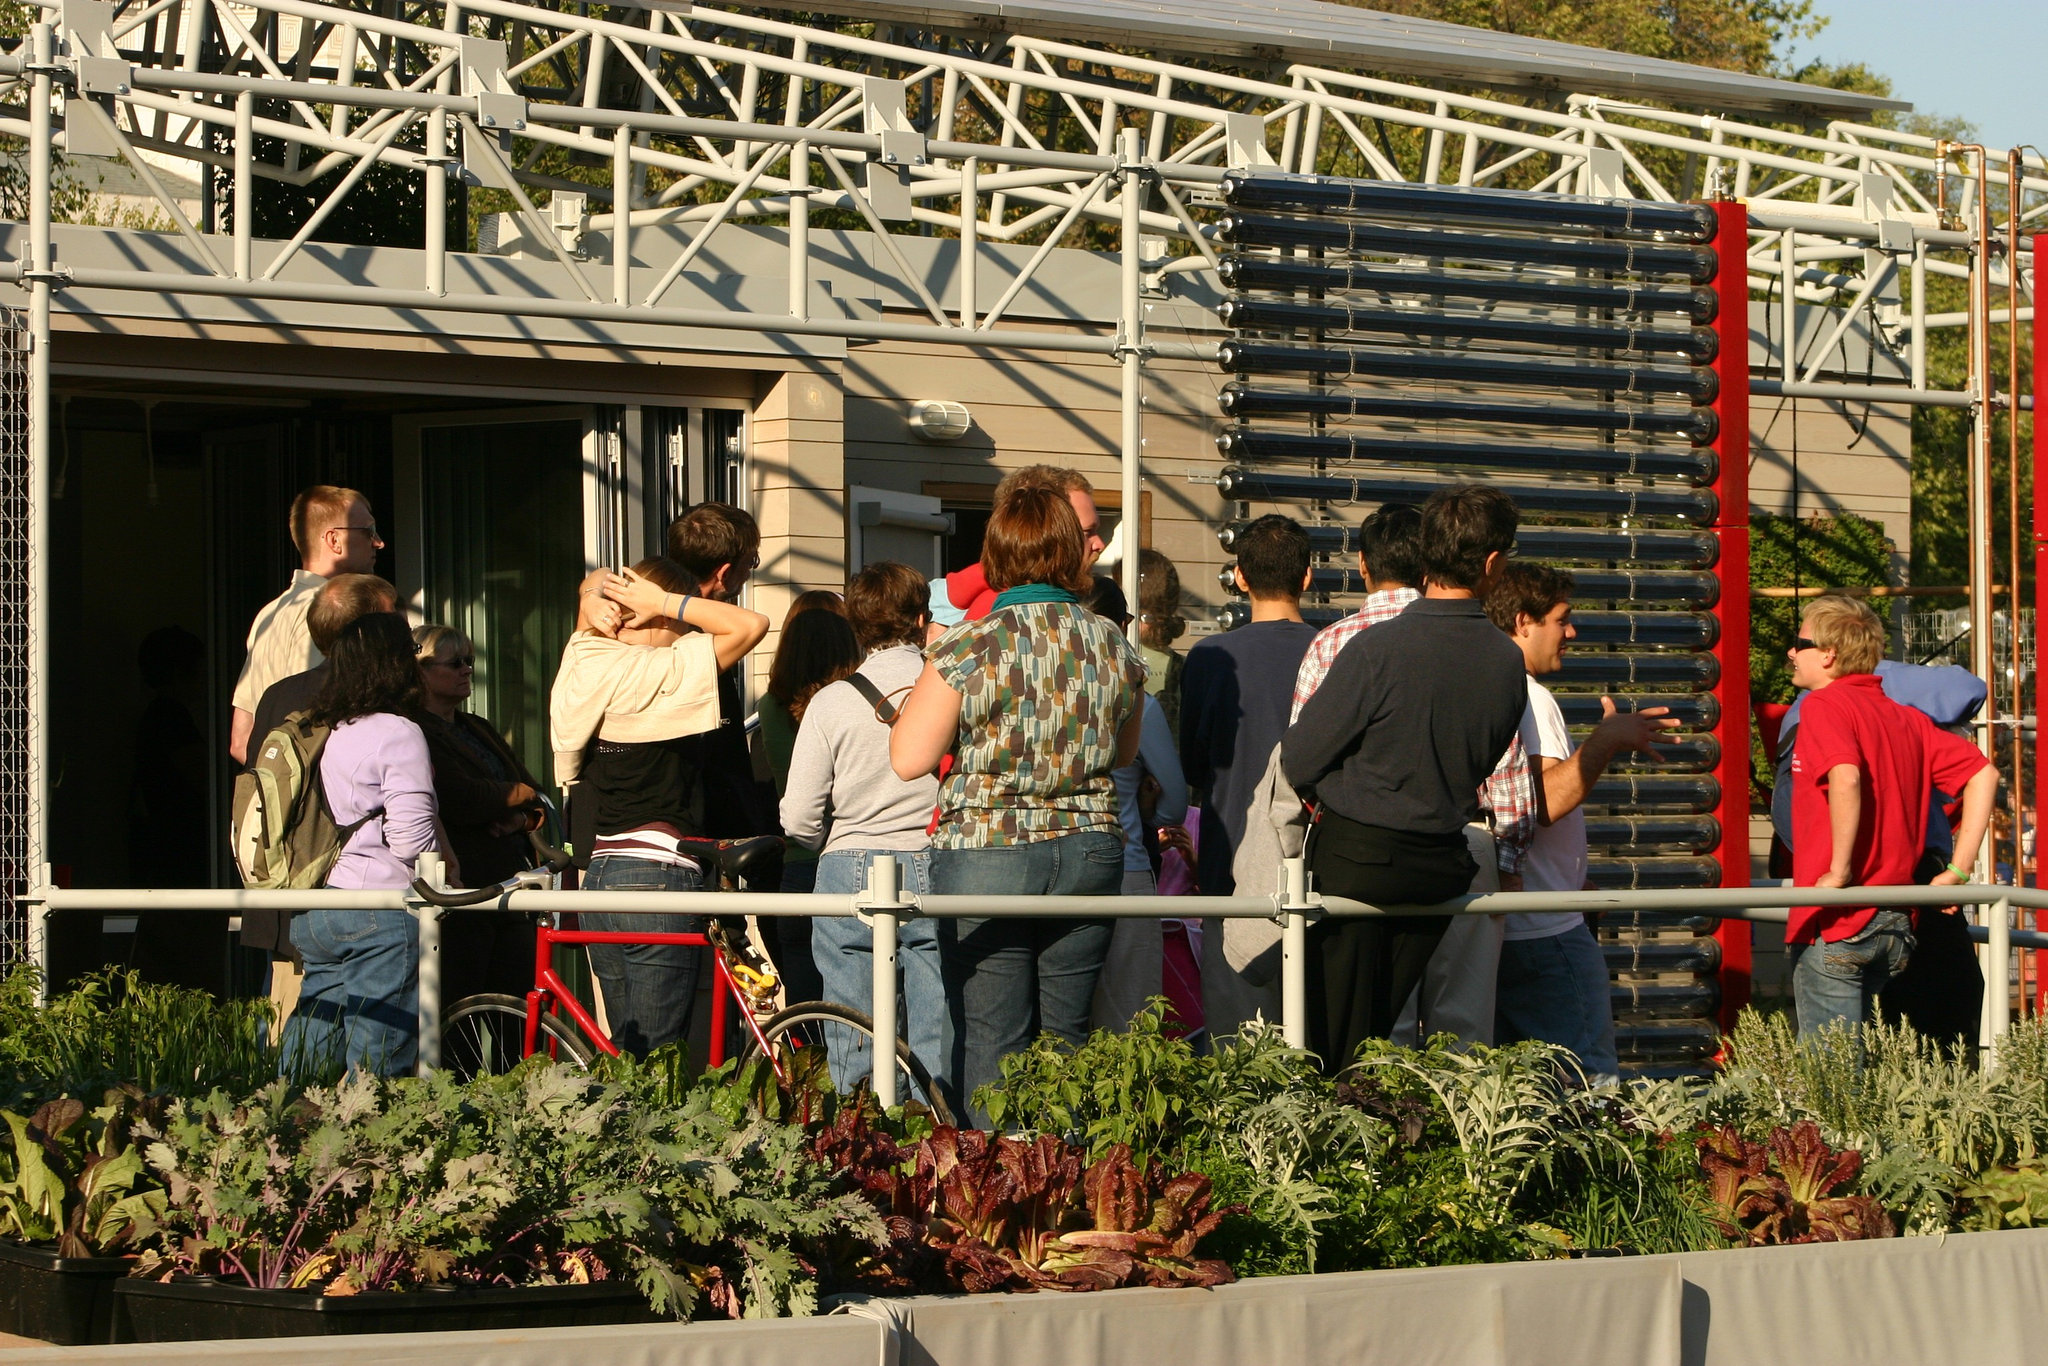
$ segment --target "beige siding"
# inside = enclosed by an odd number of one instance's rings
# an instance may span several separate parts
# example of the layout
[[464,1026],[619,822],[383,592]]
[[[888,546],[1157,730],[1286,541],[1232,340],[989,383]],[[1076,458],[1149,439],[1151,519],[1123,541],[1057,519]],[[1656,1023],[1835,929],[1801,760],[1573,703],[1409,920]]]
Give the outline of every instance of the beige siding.
[[762,531],[761,561],[748,601],[770,619],[770,636],[752,657],[756,686],[765,681],[783,617],[796,594],[810,587],[840,587],[844,580],[844,541],[843,382],[835,362],[792,374],[762,375],[750,427],[748,459],[753,509]]
[[1806,517],[1850,513],[1882,523],[1895,549],[1895,566],[1903,574],[1910,549],[1911,505],[1911,411],[1903,405],[1869,405],[1756,397],[1752,399],[1751,505],[1755,512]]

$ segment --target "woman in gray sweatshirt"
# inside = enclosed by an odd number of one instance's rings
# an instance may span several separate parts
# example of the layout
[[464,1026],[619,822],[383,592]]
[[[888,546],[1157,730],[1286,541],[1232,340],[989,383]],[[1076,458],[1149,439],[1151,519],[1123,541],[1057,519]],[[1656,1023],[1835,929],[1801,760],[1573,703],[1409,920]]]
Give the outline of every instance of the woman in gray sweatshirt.
[[[866,658],[854,677],[827,685],[812,697],[797,735],[779,813],[786,839],[820,852],[815,891],[843,894],[865,891],[874,854],[890,851],[899,863],[899,885],[908,892],[929,893],[929,828],[937,799],[938,777],[898,778],[891,765],[888,739],[896,710],[920,674],[929,615],[929,586],[917,569],[886,561],[866,567],[848,583],[845,611]],[[952,1034],[934,922],[916,917],[899,930],[901,1035],[943,1093]],[[825,999],[872,1014],[872,931],[853,917],[819,917],[813,923],[812,944]],[[845,1052],[831,1044],[830,1069],[842,1092],[870,1073],[866,1047]]]

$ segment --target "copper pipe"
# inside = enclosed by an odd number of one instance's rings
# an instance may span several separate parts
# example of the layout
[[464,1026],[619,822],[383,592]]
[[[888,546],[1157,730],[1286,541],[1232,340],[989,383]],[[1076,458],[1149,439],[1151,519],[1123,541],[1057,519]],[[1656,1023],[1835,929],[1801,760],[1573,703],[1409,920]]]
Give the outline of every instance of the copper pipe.
[[[1970,589],[1968,584],[1960,585],[1864,586],[1812,586],[1796,588],[1784,587],[1751,588],[1752,597],[1801,599],[1832,595],[1869,598],[1930,597],[1968,595]],[[2006,585],[1994,584],[1992,590],[1994,594],[2007,592]]]

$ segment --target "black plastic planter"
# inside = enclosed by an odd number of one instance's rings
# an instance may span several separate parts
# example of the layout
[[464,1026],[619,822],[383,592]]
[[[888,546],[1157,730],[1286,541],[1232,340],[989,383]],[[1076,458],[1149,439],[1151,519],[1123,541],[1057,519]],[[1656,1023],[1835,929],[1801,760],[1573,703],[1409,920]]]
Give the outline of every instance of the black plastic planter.
[[337,1296],[290,1290],[258,1290],[201,1277],[168,1281],[122,1280],[117,1287],[116,1331],[124,1341],[151,1342],[434,1331],[501,1330],[642,1323],[657,1319],[631,1282],[516,1288],[452,1288]]
[[134,1261],[133,1257],[64,1258],[50,1249],[0,1241],[0,1331],[65,1346],[110,1343],[114,1310],[112,1287],[128,1275]]

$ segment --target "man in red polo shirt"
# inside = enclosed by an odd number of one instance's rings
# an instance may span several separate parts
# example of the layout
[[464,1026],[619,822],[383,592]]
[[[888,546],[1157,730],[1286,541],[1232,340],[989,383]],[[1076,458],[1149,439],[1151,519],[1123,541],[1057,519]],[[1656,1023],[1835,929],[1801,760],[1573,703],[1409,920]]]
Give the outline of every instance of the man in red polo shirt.
[[[1886,698],[1874,670],[1885,645],[1883,626],[1866,602],[1831,594],[1813,601],[1789,652],[1793,683],[1812,692],[1804,701],[1792,762],[1795,885],[1828,888],[1911,885],[1923,850],[1931,789],[1963,794],[1963,810],[1955,831],[1956,860],[1967,860],[1981,844],[1995,798],[1997,774],[1975,745],[1935,727],[1924,714]],[[1837,1021],[1857,1022],[1873,1018],[1875,995],[1904,967],[1913,949],[1912,914],[1902,908],[1794,907],[1787,930],[1799,1030],[1803,1038]],[[1932,885],[1954,885],[1967,879],[1958,862],[1951,862]]]

